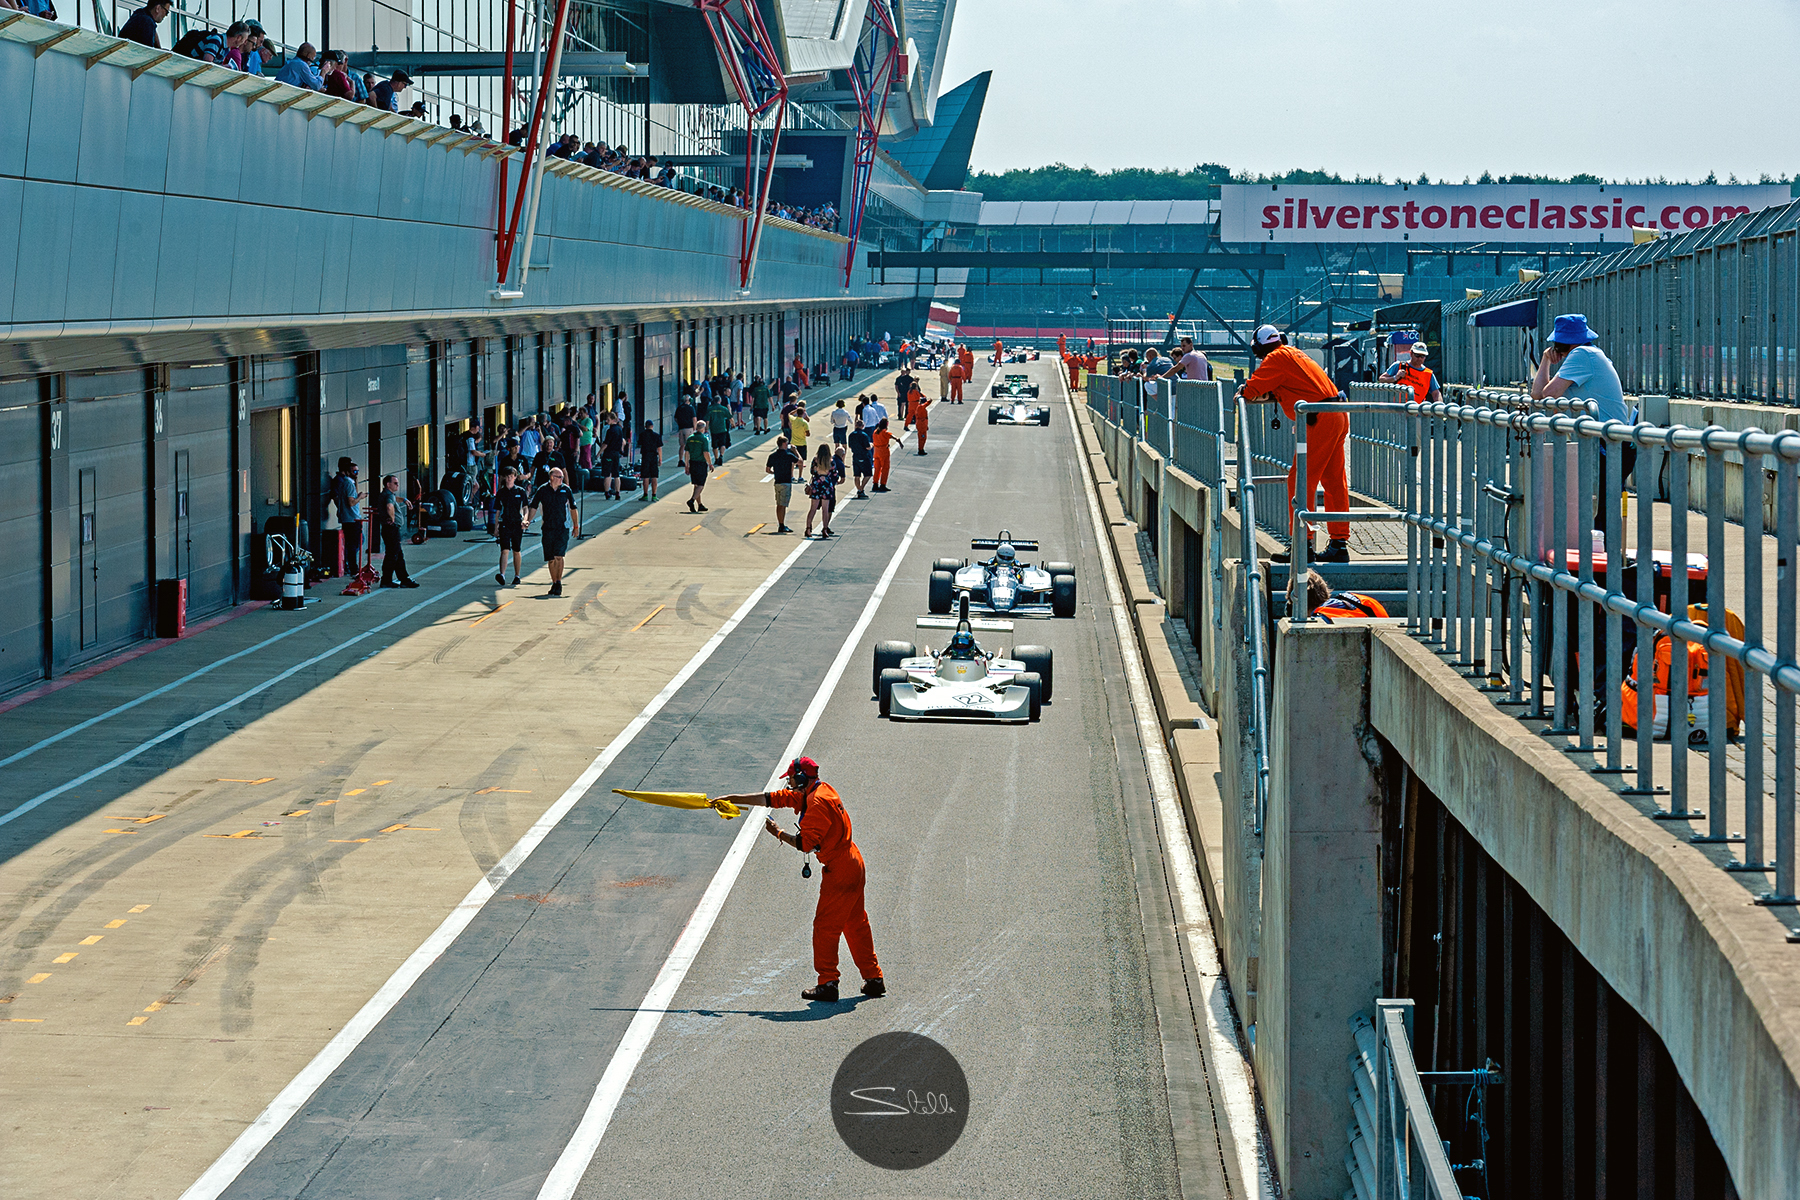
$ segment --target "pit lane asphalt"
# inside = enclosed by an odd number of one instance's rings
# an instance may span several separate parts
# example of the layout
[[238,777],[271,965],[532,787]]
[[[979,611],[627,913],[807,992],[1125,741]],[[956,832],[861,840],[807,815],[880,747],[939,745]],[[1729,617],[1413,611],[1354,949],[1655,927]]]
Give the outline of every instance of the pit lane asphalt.
[[[738,829],[714,818],[621,801],[611,786],[727,792],[761,788],[964,420],[979,420],[807,747],[845,797],[869,866],[868,904],[890,992],[886,999],[812,1007],[797,996],[811,981],[810,920],[818,877],[802,882],[794,852],[761,838],[624,1096],[578,1196],[993,1195],[1163,1196],[1179,1191],[1140,890],[1124,806],[1143,800],[1120,777],[1132,732],[1096,556],[1067,408],[1054,402],[1050,428],[987,427],[980,406],[935,409],[928,458],[895,454],[895,493],[843,506],[842,539],[800,561],[631,745],[474,922],[225,1194],[246,1197],[533,1197],[570,1135],[634,1012]],[[1002,527],[1043,542],[1042,557],[1076,561],[1084,595],[1075,620],[1020,622],[1016,634],[984,634],[984,644],[1046,643],[1057,652],[1055,700],[1031,727],[883,723],[869,694],[868,651],[876,639],[942,640],[944,632],[915,630],[930,562]],[[958,1056],[971,1084],[969,1123],[957,1147],[933,1165],[897,1175],[863,1163],[837,1140],[826,1103],[831,1079],[845,1053],[866,1038],[895,1028],[926,1032]],[[1053,362],[1028,368],[1054,398]]]

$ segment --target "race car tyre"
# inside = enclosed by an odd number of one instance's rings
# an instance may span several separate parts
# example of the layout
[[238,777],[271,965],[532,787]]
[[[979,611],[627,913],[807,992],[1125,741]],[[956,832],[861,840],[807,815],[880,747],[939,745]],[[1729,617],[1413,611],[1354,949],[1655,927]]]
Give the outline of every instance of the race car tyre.
[[930,575],[928,589],[928,608],[931,614],[940,615],[949,613],[954,602],[954,574],[943,570],[933,570]]
[[1040,414],[1038,423],[1044,427],[1048,427],[1050,423],[1050,412],[1046,410]]
[[1015,676],[1014,681],[1017,685],[1026,687],[1030,689],[1029,720],[1038,721],[1041,716],[1041,708],[1043,697],[1042,680],[1036,673],[1024,672]]
[[1053,652],[1049,647],[1034,645],[1014,647],[1011,657],[1022,663],[1025,672],[1037,675],[1041,681],[1041,698],[1044,703],[1053,701]]
[[953,574],[968,564],[966,559],[940,558],[934,561],[932,571],[948,571]]
[[877,681],[877,692],[880,716],[886,718],[892,716],[892,695],[894,688],[908,684],[908,677],[906,672],[897,668],[888,668],[880,672]]
[[1063,575],[1075,575],[1075,567],[1072,563],[1052,561],[1045,563],[1044,570],[1052,576]]
[[1056,617],[1073,617],[1076,610],[1076,578],[1072,575],[1052,575],[1052,611]]
[[997,424],[998,410],[990,406],[987,412],[987,423],[991,425]]
[[878,697],[881,693],[880,681],[884,671],[898,668],[903,661],[916,655],[916,649],[913,643],[889,640],[878,643],[874,650],[873,690]]

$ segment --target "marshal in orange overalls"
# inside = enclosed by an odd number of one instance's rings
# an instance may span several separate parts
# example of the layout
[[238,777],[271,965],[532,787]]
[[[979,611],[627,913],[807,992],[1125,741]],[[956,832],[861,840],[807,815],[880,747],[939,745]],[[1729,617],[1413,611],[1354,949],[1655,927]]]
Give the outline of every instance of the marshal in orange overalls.
[[878,428],[873,435],[873,464],[874,470],[872,485],[879,489],[886,489],[891,467],[891,444],[904,445],[904,440],[885,428]]
[[916,431],[917,441],[917,452],[921,455],[925,453],[925,446],[929,423],[928,409],[930,404],[922,392],[915,386],[910,394],[909,411]]
[[820,984],[835,985],[839,979],[839,938],[848,943],[851,957],[865,980],[881,979],[882,970],[874,950],[871,925],[864,903],[866,865],[852,838],[852,823],[834,787],[822,782],[810,782],[803,789],[788,788],[768,793],[768,805],[800,812],[799,849],[816,855],[823,867],[813,931],[814,961]]
[[[1295,403],[1336,400],[1340,392],[1325,371],[1301,350],[1291,346],[1279,346],[1261,359],[1238,393],[1249,402],[1272,395],[1289,421],[1296,420]],[[1307,453],[1306,508],[1311,509],[1315,493],[1323,486],[1325,510],[1345,513],[1349,508],[1345,447],[1349,430],[1349,414],[1338,412],[1310,414],[1306,433]],[[1328,523],[1329,538],[1346,542],[1350,534],[1348,522]],[[1290,466],[1286,482],[1291,513],[1296,482],[1295,468]]]
[[963,386],[966,375],[962,365],[959,360],[951,365],[948,373],[950,392],[950,401],[956,403],[963,403]]

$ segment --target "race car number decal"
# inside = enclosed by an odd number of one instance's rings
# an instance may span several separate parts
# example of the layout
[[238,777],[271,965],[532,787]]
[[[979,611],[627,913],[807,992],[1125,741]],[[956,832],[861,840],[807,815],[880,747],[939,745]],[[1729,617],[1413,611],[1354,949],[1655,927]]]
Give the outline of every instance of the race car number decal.
[[966,706],[988,706],[999,702],[999,697],[984,693],[966,693],[953,697],[956,703]]

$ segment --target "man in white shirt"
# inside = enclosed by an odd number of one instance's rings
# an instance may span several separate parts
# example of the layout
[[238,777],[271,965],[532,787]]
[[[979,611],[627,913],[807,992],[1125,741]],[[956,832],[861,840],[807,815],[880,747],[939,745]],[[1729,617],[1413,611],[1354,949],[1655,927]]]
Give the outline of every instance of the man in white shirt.
[[873,430],[878,427],[881,421],[889,419],[888,411],[880,402],[878,398],[871,396],[863,411],[864,428]]

